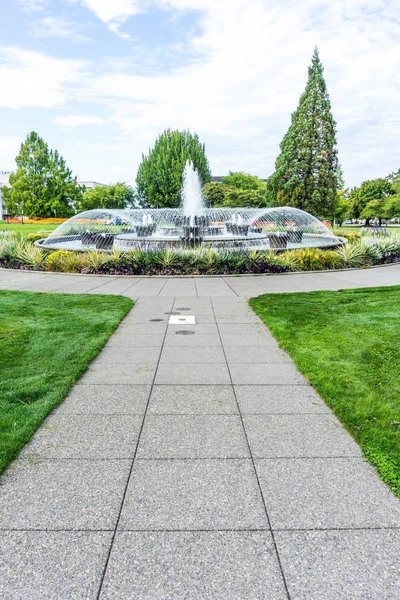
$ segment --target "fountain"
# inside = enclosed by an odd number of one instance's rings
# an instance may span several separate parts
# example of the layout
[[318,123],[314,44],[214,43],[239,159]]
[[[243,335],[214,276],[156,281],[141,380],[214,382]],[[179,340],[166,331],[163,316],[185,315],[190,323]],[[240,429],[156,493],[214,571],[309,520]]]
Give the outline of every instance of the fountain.
[[87,211],[76,215],[61,225],[46,239],[38,242],[40,246],[50,249],[83,250],[93,249],[108,251],[115,249],[126,252],[137,247],[146,250],[162,249],[169,247],[194,248],[199,246],[203,247],[259,250],[268,249],[281,250],[289,248],[320,247],[337,247],[343,243],[326,226],[313,216],[301,210],[289,207],[263,208],[207,208],[203,197],[198,173],[188,161],[184,169],[182,191],[182,207],[161,209],[101,209]]

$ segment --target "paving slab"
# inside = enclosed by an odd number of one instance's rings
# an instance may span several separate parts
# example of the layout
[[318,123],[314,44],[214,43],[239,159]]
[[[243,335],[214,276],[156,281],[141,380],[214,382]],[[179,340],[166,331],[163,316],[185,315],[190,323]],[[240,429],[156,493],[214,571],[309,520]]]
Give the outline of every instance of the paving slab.
[[48,417],[43,425],[35,434],[30,442],[25,446],[20,455],[24,459],[35,460],[39,458],[64,459],[70,458],[93,459],[126,458],[133,458],[143,417],[134,415],[92,415],[60,414],[56,413]]
[[118,414],[122,415],[129,414],[134,414],[143,415],[150,395],[151,385],[89,385],[77,384],[72,389],[68,396],[60,406],[56,410],[53,414]]
[[169,325],[167,332],[167,336],[175,335],[177,330],[193,331],[199,335],[218,335],[218,330],[217,326],[215,322],[211,323],[198,323],[194,325],[187,325],[182,323],[175,325]]
[[89,291],[88,293],[119,295],[128,290],[131,290],[134,285],[141,280],[138,278],[133,278],[117,277],[110,281],[106,281],[95,288]]
[[379,480],[373,469],[363,459],[353,458],[327,458],[323,459],[283,459],[257,460],[256,463],[262,489],[273,529],[315,529],[400,527],[400,503],[383,482]]
[[234,389],[242,414],[291,414],[314,413],[331,414],[330,410],[326,404],[311,386],[297,385],[235,385]]
[[304,376],[299,372],[293,363],[285,361],[280,363],[255,363],[247,364],[229,362],[229,369],[233,384],[276,385],[282,384],[285,385],[309,385]]
[[175,532],[139,533],[123,532],[117,533],[102,591],[101,600],[132,600],[167,600],[217,600],[287,600],[286,594],[270,532],[234,532]]
[[109,347],[107,344],[106,346],[91,364],[91,368],[96,367],[100,365],[104,366],[111,365],[124,365],[125,369],[127,369],[136,363],[142,363],[144,362],[152,364],[158,361],[160,354],[160,347],[128,347],[122,353],[119,347]]
[[155,385],[152,391],[148,409],[148,414],[190,414],[194,415],[209,414],[238,414],[237,403],[231,386],[224,385]]
[[137,458],[247,458],[249,453],[241,421],[237,415],[156,415],[146,416],[138,448]]
[[212,311],[212,305],[210,297],[201,297],[203,298],[195,297],[189,297],[180,295],[175,297],[173,305],[174,310],[182,310],[186,309],[188,310],[197,309],[195,310],[204,309],[208,309]]
[[153,362],[135,362],[131,365],[114,363],[91,366],[89,368],[79,381],[83,384],[101,384],[105,385],[132,384],[150,384],[153,382],[157,366],[157,362],[153,360]]
[[80,532],[2,531],[0,538],[0,553],[2,557],[0,564],[0,597],[4,600],[96,600],[112,537],[112,532]]
[[259,333],[260,334],[242,335],[234,335],[227,333],[221,334],[222,343],[224,347],[244,347],[248,346],[253,348],[258,347],[279,349],[279,345],[275,339],[269,336]]
[[217,347],[215,346],[221,347],[221,341],[220,336],[216,334],[204,335],[198,334],[197,333],[190,335],[176,335],[166,336],[164,344],[164,348],[177,347],[185,347],[190,348],[195,347],[200,348]]
[[225,353],[227,364],[233,364],[237,363],[245,365],[260,363],[288,363],[292,365],[293,363],[289,355],[281,349],[273,347],[245,347],[241,346],[237,347],[233,346],[225,347]]
[[221,316],[217,313],[215,317],[218,324],[258,324],[262,323],[258,316],[250,311],[249,312],[245,312],[238,314],[235,316]]
[[231,380],[227,366],[223,363],[214,364],[212,363],[203,363],[200,368],[194,368],[189,364],[169,363],[167,364],[163,363],[158,366],[155,382],[157,384],[229,384]]
[[252,461],[248,460],[152,460],[137,460],[133,468],[124,503],[119,524],[119,530],[178,530],[267,529],[268,524]]
[[275,532],[275,539],[291,598],[302,600],[334,600],[343,599],[394,600],[400,597],[400,530],[355,530],[351,531],[315,531],[293,532]]
[[109,530],[115,528],[122,499],[132,460],[48,460],[42,461],[20,460],[13,463],[2,478],[2,485],[0,494],[1,512],[1,528],[10,530],[15,529]]
[[143,334],[133,335],[128,335],[112,336],[107,343],[107,347],[115,347],[123,349],[133,347],[154,347],[161,348],[164,338],[164,332],[159,334],[151,334],[147,335]]
[[274,339],[266,328],[264,324],[260,323],[256,323],[240,324],[230,322],[226,324],[219,323],[218,327],[220,332],[223,337],[224,334],[235,335],[261,335],[265,337]]
[[161,336],[166,333],[167,327],[167,321],[154,322],[152,319],[148,319],[146,323],[135,323],[128,321],[123,321],[115,332],[114,334],[117,338],[121,336],[148,335],[152,335],[157,334]]
[[[202,347],[192,347],[189,352],[187,348],[173,347],[164,347],[160,359],[160,363],[178,363],[181,365],[186,365],[190,363],[194,364],[213,363],[211,364],[219,363],[223,363],[224,367],[226,364],[225,356],[221,346],[217,346],[213,347],[206,348]],[[185,366],[184,368],[187,369],[194,368]],[[219,369],[220,365],[219,365],[214,368]]]
[[[135,304],[135,306],[125,318],[124,321],[124,325],[147,324],[155,323],[159,323],[167,325],[168,320],[168,316],[163,313],[166,311],[156,310],[151,310],[148,312],[141,311],[137,309]],[[153,321],[153,319],[159,319],[159,321]]]
[[244,424],[252,455],[257,458],[308,457],[362,457],[360,448],[349,435],[335,416],[328,414],[306,415],[302,414],[288,415],[244,415]]

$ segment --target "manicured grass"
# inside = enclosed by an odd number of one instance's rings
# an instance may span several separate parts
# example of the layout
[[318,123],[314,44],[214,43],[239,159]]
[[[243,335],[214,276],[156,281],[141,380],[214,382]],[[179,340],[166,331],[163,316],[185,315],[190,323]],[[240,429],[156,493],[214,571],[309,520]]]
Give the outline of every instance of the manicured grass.
[[38,224],[32,223],[22,224],[16,223],[12,224],[8,224],[4,221],[0,221],[0,233],[3,231],[13,231],[21,233],[28,235],[29,233],[44,232],[48,232],[52,231],[58,227],[61,223],[46,223]]
[[6,291],[0,291],[0,473],[19,452],[54,406],[63,400],[71,387],[84,372],[122,319],[134,304],[129,298],[110,296],[52,294]]
[[385,288],[374,288],[333,292],[322,292],[264,295],[250,300],[250,305],[266,324],[279,342],[280,346],[290,354],[299,369],[325,400],[360,445],[366,457],[374,466],[384,481],[400,496],[400,286]]

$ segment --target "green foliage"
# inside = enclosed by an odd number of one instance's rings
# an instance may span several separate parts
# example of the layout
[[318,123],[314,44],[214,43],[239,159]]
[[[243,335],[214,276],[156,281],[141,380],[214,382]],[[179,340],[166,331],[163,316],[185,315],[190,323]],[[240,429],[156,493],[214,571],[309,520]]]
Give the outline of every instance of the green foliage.
[[59,251],[51,252],[47,257],[45,263],[45,269],[49,271],[73,273],[78,273],[85,269],[88,265],[87,254],[63,250],[57,250]]
[[362,266],[366,261],[366,254],[364,246],[357,242],[353,244],[346,244],[340,247],[337,251],[338,256],[344,267],[351,268],[357,268]]
[[4,188],[4,195],[6,210],[9,215],[20,215],[40,217],[70,217],[74,212],[74,206],[79,203],[82,196],[82,191],[72,173],[66,166],[65,159],[55,150],[49,150],[47,143],[35,132],[31,132],[21,146],[20,151],[16,158],[17,172],[10,175],[11,188]]
[[366,457],[377,470],[384,481],[400,496],[400,429],[399,425],[400,403],[400,380],[398,376],[400,361],[398,342],[400,335],[400,286],[396,287],[289,294],[274,294],[261,296],[250,301],[251,306],[267,325],[283,349],[289,353],[300,370],[321,395],[360,445]]
[[81,212],[98,208],[113,209],[125,209],[134,205],[134,192],[131,186],[127,185],[124,183],[117,183],[113,185],[97,186],[90,190],[85,190],[83,197],[78,208],[78,212]]
[[349,200],[345,195],[344,189],[337,192],[336,201],[334,211],[334,220],[340,227],[344,221],[350,216],[351,212],[351,204]]
[[74,383],[80,378],[121,320],[134,304],[129,298],[88,295],[51,294],[4,291],[0,291],[0,440],[0,471],[2,471],[28,441],[50,411],[63,400]]
[[340,178],[336,144],[336,124],[331,113],[331,106],[323,74],[323,68],[316,47],[308,73],[308,80],[305,91],[301,96],[298,108],[292,115],[291,124],[280,146],[281,152],[276,161],[276,171],[268,180],[269,196],[276,206],[293,206],[321,216],[334,215],[337,191]]
[[395,215],[398,210],[394,194],[396,194],[396,185],[387,178],[377,178],[379,179],[365,181],[357,188],[353,188],[348,195],[348,199],[350,206],[349,214],[353,217],[366,219],[366,226],[371,219],[379,219],[379,221],[386,216],[390,217]]
[[26,237],[28,241],[32,242],[32,243],[41,239],[47,237],[47,235],[36,233],[32,233],[34,232],[30,233],[26,236]]
[[198,172],[202,186],[210,181],[211,173],[205,151],[205,145],[200,143],[198,136],[187,131],[172,131],[168,129],[158,137],[153,148],[147,156],[143,155],[137,174],[136,181],[138,200],[141,205],[156,208],[180,206],[182,181],[185,164],[189,160]]
[[385,202],[385,207],[384,209],[385,213],[385,217],[391,219],[396,217],[400,217],[400,194],[396,194],[387,198]]
[[363,236],[349,232],[352,242],[335,250],[311,248],[289,250],[279,253],[272,250],[247,250],[217,249],[205,246],[193,249],[171,248],[150,251],[137,248],[127,252],[116,251],[110,252],[103,252],[92,250],[85,252],[75,252],[64,250],[50,251],[36,247],[22,235],[0,235],[0,267],[33,269],[59,272],[128,275],[185,275],[208,274],[278,273],[290,271],[309,271],[360,267],[400,261],[400,235],[388,235],[387,237]]
[[259,207],[266,206],[266,183],[256,176],[240,172],[230,172],[229,175],[223,178],[221,183],[214,182],[205,185],[203,189],[204,196],[210,206],[217,207]]
[[265,190],[243,189],[244,190],[239,189],[231,188],[226,191],[225,198],[223,206],[235,208],[238,207],[262,207],[266,205]]
[[228,190],[232,190],[235,188],[228,188],[228,186],[225,186],[218,182],[213,182],[203,185],[203,195],[208,205],[212,207],[220,207],[224,205],[225,200],[225,196]]
[[359,197],[361,209],[361,218],[366,218],[366,225],[368,225],[370,218],[376,218],[380,220],[385,216],[386,208],[385,203],[387,197],[393,193],[393,188],[391,183],[386,179],[379,178],[377,179],[363,182],[360,187]]
[[264,193],[266,189],[266,183],[256,176],[248,174],[241,172],[234,172],[230,171],[228,176],[223,177],[222,182],[223,185],[235,188],[241,190],[249,190],[260,191]]

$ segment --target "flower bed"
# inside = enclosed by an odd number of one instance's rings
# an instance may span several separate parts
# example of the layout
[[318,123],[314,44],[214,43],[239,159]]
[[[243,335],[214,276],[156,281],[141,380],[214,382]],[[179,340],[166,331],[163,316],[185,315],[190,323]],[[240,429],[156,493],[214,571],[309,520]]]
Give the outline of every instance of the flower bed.
[[118,252],[104,253],[93,250],[86,252],[60,251],[50,251],[34,245],[32,240],[16,235],[8,235],[0,238],[0,267],[29,270],[92,274],[129,275],[194,275],[261,274],[365,267],[400,261],[400,235],[391,235],[383,238],[366,236],[353,240],[336,250],[324,250],[313,248],[290,250],[280,253],[269,251],[245,250],[239,251],[198,248],[189,250],[179,249],[168,249],[151,252],[137,249],[126,252]]

